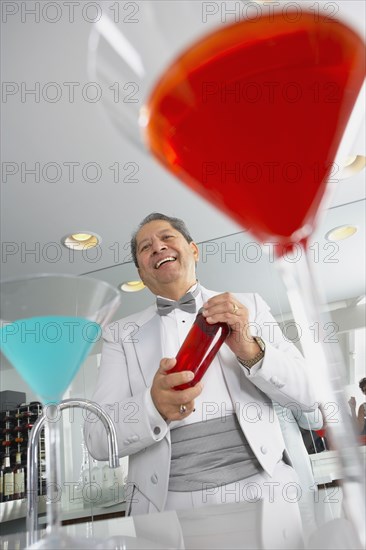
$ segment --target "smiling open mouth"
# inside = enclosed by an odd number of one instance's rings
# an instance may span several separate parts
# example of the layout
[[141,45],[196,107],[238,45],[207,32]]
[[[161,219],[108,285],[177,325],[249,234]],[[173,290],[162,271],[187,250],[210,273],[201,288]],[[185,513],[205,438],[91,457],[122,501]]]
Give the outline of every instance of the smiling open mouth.
[[173,262],[177,259],[173,257],[167,257],[163,259],[156,263],[155,268],[155,269],[159,269],[161,266],[162,265],[169,262]]

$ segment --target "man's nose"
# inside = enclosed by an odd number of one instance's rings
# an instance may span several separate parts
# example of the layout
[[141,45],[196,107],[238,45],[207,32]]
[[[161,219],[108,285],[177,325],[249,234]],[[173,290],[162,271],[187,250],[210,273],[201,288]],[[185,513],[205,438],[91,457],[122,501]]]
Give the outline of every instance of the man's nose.
[[154,253],[157,253],[168,248],[165,242],[158,238],[156,239],[154,239],[152,244]]

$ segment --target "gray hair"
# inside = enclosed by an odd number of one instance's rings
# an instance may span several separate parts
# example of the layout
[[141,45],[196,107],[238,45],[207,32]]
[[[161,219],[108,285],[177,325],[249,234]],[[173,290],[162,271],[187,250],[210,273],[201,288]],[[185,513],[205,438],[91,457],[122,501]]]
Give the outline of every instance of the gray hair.
[[137,234],[142,227],[147,224],[153,221],[160,220],[166,221],[176,230],[181,233],[188,243],[191,243],[193,240],[184,221],[180,219],[175,217],[171,217],[160,213],[154,212],[145,217],[140,223],[136,231],[132,235],[130,244],[131,248],[132,257],[135,265],[138,269],[137,252],[137,244],[136,240]]

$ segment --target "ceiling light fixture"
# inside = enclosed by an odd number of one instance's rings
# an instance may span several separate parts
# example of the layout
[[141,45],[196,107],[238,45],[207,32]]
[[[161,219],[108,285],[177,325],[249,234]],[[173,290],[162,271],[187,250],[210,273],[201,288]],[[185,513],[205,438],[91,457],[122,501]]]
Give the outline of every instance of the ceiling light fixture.
[[344,163],[339,175],[339,179],[346,179],[355,175],[362,171],[366,165],[366,157],[362,155],[354,155],[352,156],[348,156]]
[[95,247],[101,243],[101,237],[94,233],[84,231],[80,231],[65,236],[61,241],[64,246],[73,250],[80,251],[91,248]]
[[343,226],[339,226],[332,229],[326,233],[325,238],[329,241],[337,241],[344,240],[351,237],[356,233],[358,229],[356,226],[352,225],[341,225]]
[[142,281],[127,281],[129,282],[120,283],[122,284],[118,287],[122,290],[126,292],[137,292],[142,290],[146,287]]
[[90,240],[92,237],[92,235],[88,233],[75,233],[77,234],[72,234],[71,237],[74,240],[78,242],[84,242]]

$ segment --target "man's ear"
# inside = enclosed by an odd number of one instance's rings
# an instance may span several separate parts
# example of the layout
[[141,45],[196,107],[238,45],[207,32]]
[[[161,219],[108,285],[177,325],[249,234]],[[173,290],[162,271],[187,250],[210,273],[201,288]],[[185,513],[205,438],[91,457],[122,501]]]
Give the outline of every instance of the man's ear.
[[141,272],[139,268],[137,268],[137,271],[141,281],[144,283],[144,282]]
[[196,263],[199,261],[199,251],[198,247],[196,243],[192,241],[193,242],[189,243],[191,248],[193,252],[193,253]]

